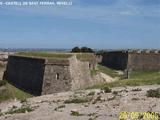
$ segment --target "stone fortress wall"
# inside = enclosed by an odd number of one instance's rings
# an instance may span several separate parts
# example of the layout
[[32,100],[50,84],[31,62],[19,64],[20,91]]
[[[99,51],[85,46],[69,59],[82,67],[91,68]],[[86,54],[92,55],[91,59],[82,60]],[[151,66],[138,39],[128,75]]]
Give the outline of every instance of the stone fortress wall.
[[25,90],[31,93],[31,94],[40,95],[42,91],[42,89],[43,79],[45,66],[44,65],[45,61],[44,59],[34,58],[14,56],[9,56],[8,62],[5,74],[4,75],[4,79],[11,83],[17,87],[21,89]]
[[92,81],[90,73],[90,69],[89,62],[83,61],[84,62],[77,60],[77,59],[74,55],[71,59],[70,57],[70,71],[71,75],[72,79],[71,77],[72,80],[71,85],[72,83],[72,87],[71,89],[73,90],[83,88],[88,86],[92,84]]
[[134,69],[132,70],[137,69],[148,71],[160,71],[160,54],[154,53],[129,53],[128,56],[128,63],[127,68],[129,69]]
[[78,60],[75,55],[66,59],[43,58],[35,57],[31,57],[21,56],[11,55],[13,56],[9,56],[7,67],[4,77],[4,79],[5,79],[17,87],[26,91],[30,92],[31,94],[38,95],[47,94],[65,91],[74,90],[86,87],[95,83],[98,83],[96,81],[91,79],[90,70],[90,62]]
[[[71,56],[67,58],[58,58],[60,59],[41,57],[34,57],[28,56],[10,55],[8,59],[8,62],[6,70],[4,75],[4,79],[5,79],[17,87],[29,92],[32,94],[37,95],[47,94],[59,92],[79,89],[99,83],[104,81],[100,80],[102,79],[93,79],[93,77],[91,77],[90,70],[95,69],[96,67],[96,58],[89,59],[85,56],[87,60],[87,61],[81,58],[81,60],[77,58],[76,54],[71,54]],[[149,70],[154,71],[159,71],[160,69],[160,54],[158,51],[157,53],[153,52],[145,52],[117,51],[113,51],[111,52],[107,52],[102,58],[102,64],[109,67],[120,70],[131,69]]]
[[8,58],[8,56],[14,54],[14,52],[8,52],[0,51],[0,82],[3,78],[3,75],[5,70]]
[[102,60],[102,64],[111,68],[119,70],[123,70],[128,69],[135,70],[139,69],[137,70],[154,71],[159,71],[160,69],[160,52],[158,51],[110,51],[112,52],[108,52],[103,56]]
[[71,78],[69,68],[70,64],[69,66],[69,60],[60,60],[57,62],[54,61],[50,62],[46,62],[45,65],[45,69],[43,79],[42,95],[43,94],[49,94],[55,92],[62,92],[67,91],[71,89]]
[[107,52],[104,56],[103,54],[102,60],[102,64],[105,66],[115,69],[119,70],[123,70],[127,68],[128,56],[129,55],[125,52],[119,51],[114,51],[112,52]]

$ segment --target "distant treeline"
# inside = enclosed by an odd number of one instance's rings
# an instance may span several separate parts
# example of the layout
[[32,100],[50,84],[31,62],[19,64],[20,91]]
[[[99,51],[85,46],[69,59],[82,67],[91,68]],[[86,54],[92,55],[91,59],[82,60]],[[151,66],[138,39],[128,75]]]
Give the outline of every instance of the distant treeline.
[[75,47],[70,51],[73,53],[93,53],[97,55],[103,55],[107,53],[107,51],[105,50],[94,50],[91,48],[87,47],[83,47],[79,48],[80,47]]
[[92,53],[96,52],[92,49],[87,47],[83,47],[79,48],[80,47],[75,47],[70,51],[73,53]]

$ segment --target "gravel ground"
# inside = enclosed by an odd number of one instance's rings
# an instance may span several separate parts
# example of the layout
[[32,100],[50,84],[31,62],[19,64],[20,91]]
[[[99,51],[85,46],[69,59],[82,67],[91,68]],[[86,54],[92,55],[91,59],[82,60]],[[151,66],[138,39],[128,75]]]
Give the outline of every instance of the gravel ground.
[[[16,106],[16,109],[26,105],[26,106],[30,106],[34,111],[30,112],[15,114],[9,115],[11,114],[4,115],[0,117],[0,120],[119,120],[119,115],[123,112],[130,112],[128,113],[135,112],[153,112],[160,113],[160,98],[155,98],[147,97],[146,94],[147,90],[160,88],[160,85],[152,85],[148,86],[126,87],[122,87],[112,88],[112,93],[104,93],[104,91],[98,89],[92,90],[84,90],[73,92],[67,92],[55,94],[41,96],[39,97],[30,98],[25,102],[21,103],[15,100],[2,103],[0,105],[1,112],[3,112],[14,108],[10,106]],[[67,100],[70,100],[74,98],[85,98],[90,101],[88,101],[81,103],[76,104],[74,103],[69,103],[71,104],[63,103]],[[131,120],[130,116],[128,115],[128,120]],[[139,120],[140,118],[142,119],[143,118],[139,116]]]

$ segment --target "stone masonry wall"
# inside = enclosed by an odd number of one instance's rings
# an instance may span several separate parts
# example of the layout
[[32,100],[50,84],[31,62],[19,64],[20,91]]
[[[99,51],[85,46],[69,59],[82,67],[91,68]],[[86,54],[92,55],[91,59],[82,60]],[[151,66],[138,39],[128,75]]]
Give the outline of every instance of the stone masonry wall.
[[150,53],[129,53],[128,62],[128,69],[137,69],[151,71],[159,71],[160,69],[160,54]]
[[95,79],[91,78],[90,67],[90,66],[89,62],[81,61],[77,59],[75,55],[74,56],[67,59],[65,59],[37,58],[18,56],[10,56],[9,59],[6,72],[4,78],[17,87],[26,91],[30,92],[30,93],[35,95],[48,94],[59,92],[69,91],[70,90],[74,90],[87,87],[99,82],[97,79]]
[[68,91],[71,89],[71,78],[69,69],[69,65],[63,65],[57,64],[59,65],[53,64],[46,64],[45,67],[44,78],[43,89],[42,94],[47,94],[59,92]]
[[7,68],[6,72],[5,73],[4,79],[8,80],[11,83],[17,87],[29,92],[32,94],[36,95],[40,95],[41,94],[43,81],[44,67],[45,59],[32,58],[24,57],[14,56],[10,56],[8,61]]
[[128,58],[128,54],[127,53],[119,52],[109,52],[105,54],[102,59],[102,64],[108,67],[115,69],[121,70],[125,70],[127,67]]
[[70,58],[70,70],[72,82],[71,85],[72,83],[72,90],[83,88],[93,84],[93,82],[91,78],[89,64],[89,62],[82,62],[76,59],[75,55],[74,57]]
[[127,52],[120,51],[116,52],[109,52],[104,55],[102,60],[102,64],[108,67],[110,67],[114,69],[121,69],[119,70],[131,69],[135,70],[136,69],[150,71],[159,71],[160,69],[160,54],[158,53],[143,53]]

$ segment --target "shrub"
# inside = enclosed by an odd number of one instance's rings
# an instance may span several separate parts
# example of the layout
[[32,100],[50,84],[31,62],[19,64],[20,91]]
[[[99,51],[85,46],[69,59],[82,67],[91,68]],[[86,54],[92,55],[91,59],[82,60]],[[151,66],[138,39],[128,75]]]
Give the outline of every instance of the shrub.
[[140,100],[139,98],[132,98],[131,100],[135,101]]
[[118,94],[118,91],[113,91],[113,94],[116,95]]
[[0,116],[3,116],[3,113],[0,112]]
[[55,111],[57,111],[58,109],[65,108],[65,105],[61,105],[57,107],[56,106]]
[[88,96],[91,96],[95,95],[95,91],[91,91],[93,92],[88,93]]
[[2,80],[0,80],[0,87],[6,85],[6,81]]
[[105,93],[111,93],[111,89],[107,86],[105,86],[101,89],[104,90]]
[[153,90],[151,89],[147,91],[147,97],[151,97],[160,98],[160,88]]
[[34,111],[29,107],[21,107],[23,108],[15,109],[17,110],[12,109],[9,111],[4,114],[9,114],[22,113]]
[[74,116],[83,116],[85,114],[81,114],[77,111],[71,111],[71,115]]
[[64,103],[68,104],[73,103],[77,103],[75,104],[81,103],[85,103],[90,101],[86,98],[80,98],[82,97],[78,98],[75,98],[67,100],[64,101]]
[[23,98],[25,99],[21,99],[21,103],[27,102],[27,98]]

